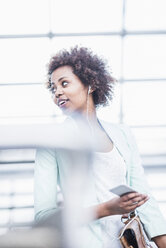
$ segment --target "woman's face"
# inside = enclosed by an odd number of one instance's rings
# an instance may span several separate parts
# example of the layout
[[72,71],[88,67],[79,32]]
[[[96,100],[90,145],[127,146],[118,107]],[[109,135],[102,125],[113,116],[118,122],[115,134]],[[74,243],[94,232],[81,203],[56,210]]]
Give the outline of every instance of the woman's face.
[[[87,104],[88,86],[84,86],[80,79],[73,73],[72,68],[73,67],[67,66],[62,66],[53,71],[53,72],[51,76],[51,88],[53,89],[54,97],[54,101],[56,105],[62,109],[65,113],[69,114],[74,112],[78,112],[82,113],[86,112],[87,106]],[[91,95],[88,97],[92,97]]]

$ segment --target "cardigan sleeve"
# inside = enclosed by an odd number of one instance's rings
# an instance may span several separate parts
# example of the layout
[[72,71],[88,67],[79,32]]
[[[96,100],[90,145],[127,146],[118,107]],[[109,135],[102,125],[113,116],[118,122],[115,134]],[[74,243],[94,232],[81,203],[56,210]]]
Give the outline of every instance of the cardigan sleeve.
[[35,220],[37,221],[53,213],[57,210],[57,180],[58,174],[57,163],[55,154],[55,150],[51,149],[45,149],[41,148],[43,149],[37,149],[36,154],[35,164],[34,179],[34,200],[35,216]]
[[145,230],[147,234],[150,239],[156,236],[166,234],[166,221],[163,216],[155,199],[152,195],[145,176],[137,146],[135,139],[129,127],[125,126],[124,127],[123,132],[126,137],[129,148],[131,151],[131,159],[129,169],[129,180],[130,186],[131,186],[139,192],[144,193],[150,196],[150,199],[143,205],[137,209],[137,213],[138,212],[142,222],[144,224]]
[[[51,215],[59,210],[57,204],[57,184],[59,181],[58,164],[57,160],[58,154],[54,150],[50,149],[38,149],[36,152],[35,168],[34,183],[34,197],[35,215],[35,219],[37,222],[48,217],[51,213]],[[86,248],[93,247],[97,248],[101,248],[102,246],[101,232],[100,221],[95,220],[87,224],[82,225],[79,231],[82,238],[80,245],[80,247]]]

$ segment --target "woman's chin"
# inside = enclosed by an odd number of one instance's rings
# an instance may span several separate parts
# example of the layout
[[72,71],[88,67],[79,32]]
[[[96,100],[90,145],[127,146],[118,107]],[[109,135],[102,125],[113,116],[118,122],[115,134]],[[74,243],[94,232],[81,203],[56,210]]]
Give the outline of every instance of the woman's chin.
[[66,115],[74,117],[78,117],[76,116],[80,117],[82,115],[81,112],[81,111],[75,109],[73,110],[74,109],[65,108],[63,109],[61,109],[63,114]]
[[68,115],[72,115],[74,112],[74,110],[67,108],[60,108],[63,114]]

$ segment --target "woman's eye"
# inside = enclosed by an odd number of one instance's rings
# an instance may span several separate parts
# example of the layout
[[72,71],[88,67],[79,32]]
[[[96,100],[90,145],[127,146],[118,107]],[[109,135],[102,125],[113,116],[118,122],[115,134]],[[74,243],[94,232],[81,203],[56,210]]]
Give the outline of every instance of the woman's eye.
[[63,88],[64,87],[69,83],[67,81],[63,81],[62,84]]

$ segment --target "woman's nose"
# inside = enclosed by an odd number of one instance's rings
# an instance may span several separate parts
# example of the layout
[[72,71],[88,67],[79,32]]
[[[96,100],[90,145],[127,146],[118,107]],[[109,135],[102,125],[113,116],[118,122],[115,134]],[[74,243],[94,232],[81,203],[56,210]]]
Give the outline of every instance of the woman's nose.
[[55,94],[56,99],[57,98],[63,94],[63,89],[62,91],[61,87],[57,87]]

